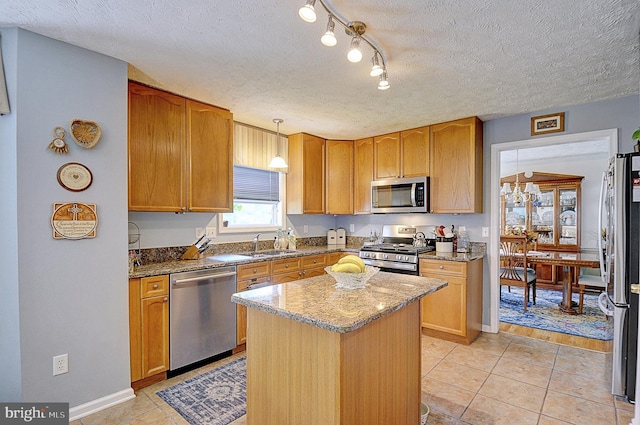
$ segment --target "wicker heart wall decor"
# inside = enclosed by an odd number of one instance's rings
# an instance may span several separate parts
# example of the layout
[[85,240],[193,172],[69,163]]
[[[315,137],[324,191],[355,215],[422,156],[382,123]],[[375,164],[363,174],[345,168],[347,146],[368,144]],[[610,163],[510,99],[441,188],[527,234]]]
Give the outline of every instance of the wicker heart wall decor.
[[98,142],[101,136],[101,130],[98,124],[92,121],[74,119],[76,120],[71,121],[70,128],[72,137],[79,146],[89,149],[94,147]]

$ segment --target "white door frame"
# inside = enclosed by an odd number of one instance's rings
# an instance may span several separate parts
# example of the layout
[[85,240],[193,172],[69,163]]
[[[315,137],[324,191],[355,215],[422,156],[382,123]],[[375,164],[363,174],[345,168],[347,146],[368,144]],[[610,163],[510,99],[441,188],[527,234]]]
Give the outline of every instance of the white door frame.
[[618,151],[618,128],[579,133],[545,137],[493,144],[491,146],[490,223],[489,246],[488,246],[490,273],[490,317],[489,332],[497,333],[499,329],[499,300],[500,288],[498,275],[499,263],[499,249],[498,244],[500,232],[500,168],[501,164],[500,157],[501,152],[510,150],[544,146],[599,140],[609,144],[610,156],[614,156]]

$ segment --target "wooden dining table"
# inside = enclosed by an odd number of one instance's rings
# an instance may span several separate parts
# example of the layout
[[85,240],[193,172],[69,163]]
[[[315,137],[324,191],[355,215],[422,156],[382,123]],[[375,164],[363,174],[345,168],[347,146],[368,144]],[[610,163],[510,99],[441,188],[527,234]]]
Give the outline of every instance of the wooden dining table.
[[578,253],[568,252],[535,251],[535,255],[533,252],[528,252],[527,257],[528,262],[533,266],[536,264],[544,264],[563,268],[563,280],[562,278],[563,294],[562,301],[559,306],[561,311],[568,314],[575,315],[579,313],[572,307],[572,286],[579,274],[580,267],[593,268],[600,268],[599,256],[595,253],[579,252]]

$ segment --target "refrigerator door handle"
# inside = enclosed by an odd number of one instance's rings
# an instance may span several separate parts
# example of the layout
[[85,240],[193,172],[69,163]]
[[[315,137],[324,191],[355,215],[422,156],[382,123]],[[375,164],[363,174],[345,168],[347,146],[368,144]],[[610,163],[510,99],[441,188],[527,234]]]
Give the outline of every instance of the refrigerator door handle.
[[609,316],[613,316],[613,312],[615,308],[629,309],[630,305],[626,303],[615,303],[608,294],[607,292],[601,292],[598,298],[598,304],[602,312]]
[[604,283],[608,282],[608,271],[605,263],[605,259],[603,247],[603,235],[602,233],[607,231],[606,227],[603,227],[603,216],[606,205],[607,188],[608,188],[607,172],[603,172],[602,177],[600,191],[600,203],[598,213],[598,221],[600,228],[599,230],[600,232],[598,239],[598,250],[600,266],[601,276]]

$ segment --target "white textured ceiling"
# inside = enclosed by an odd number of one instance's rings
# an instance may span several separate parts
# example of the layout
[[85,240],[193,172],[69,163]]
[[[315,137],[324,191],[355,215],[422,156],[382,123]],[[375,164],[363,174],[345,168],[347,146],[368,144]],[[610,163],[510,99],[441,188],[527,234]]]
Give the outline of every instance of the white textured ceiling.
[[0,0],[0,27],[20,27],[129,62],[131,78],[230,109],[238,121],[274,130],[273,118],[284,118],[280,131],[287,134],[303,131],[327,138],[358,138],[475,115],[483,120],[637,94],[640,86],[638,35],[640,24],[638,0],[500,0],[324,0],[342,20],[363,20],[368,26],[367,34],[385,55],[391,89],[378,91],[375,77],[369,77],[371,51],[363,47],[363,61],[356,65],[345,60],[349,39],[336,25],[337,47],[327,48],[319,42],[328,18],[317,1],[318,20],[313,25],[302,21],[296,12],[306,2],[302,0]]

